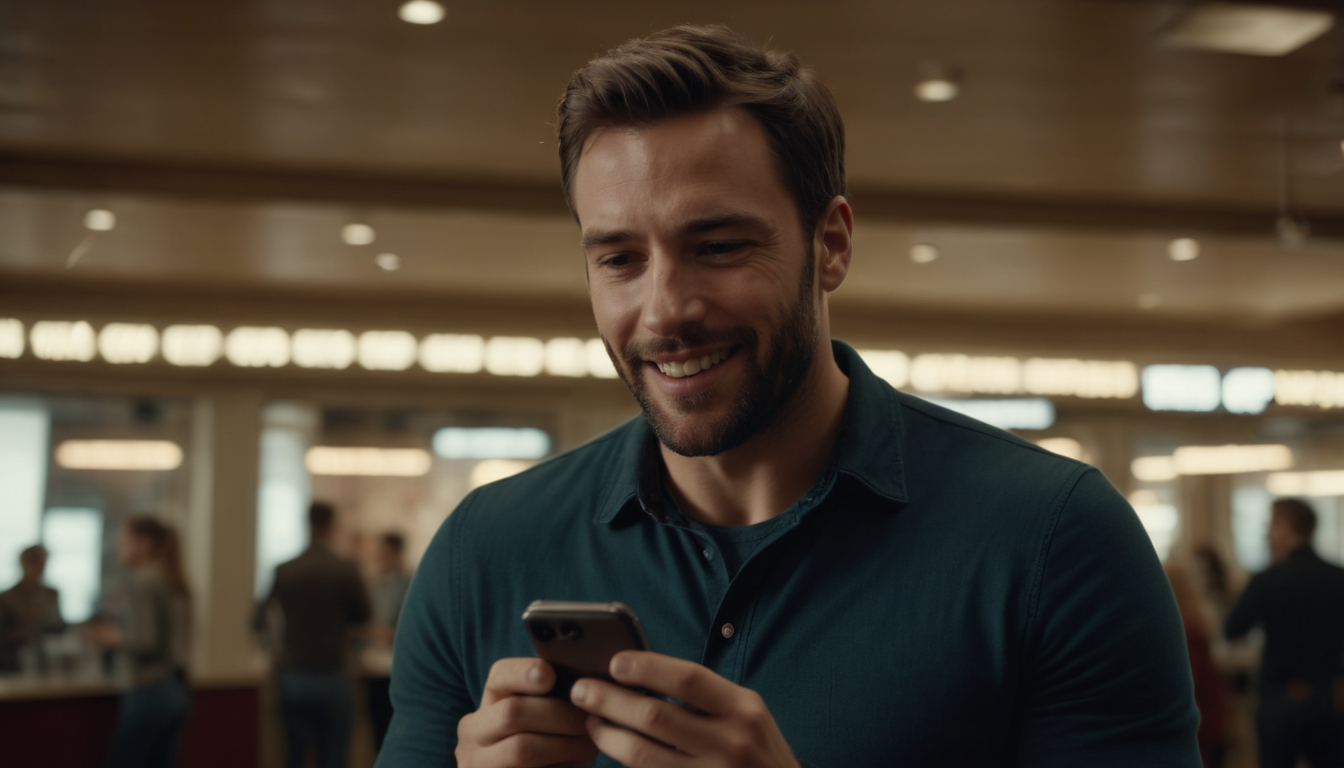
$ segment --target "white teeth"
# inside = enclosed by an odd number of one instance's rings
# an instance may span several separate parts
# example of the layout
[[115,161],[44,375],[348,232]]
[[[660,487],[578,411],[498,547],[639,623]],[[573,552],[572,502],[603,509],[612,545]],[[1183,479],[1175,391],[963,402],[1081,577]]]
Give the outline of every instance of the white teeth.
[[695,375],[727,359],[728,354],[724,351],[716,351],[697,358],[692,358],[682,362],[670,361],[657,364],[659,369],[666,375],[675,378],[681,378]]

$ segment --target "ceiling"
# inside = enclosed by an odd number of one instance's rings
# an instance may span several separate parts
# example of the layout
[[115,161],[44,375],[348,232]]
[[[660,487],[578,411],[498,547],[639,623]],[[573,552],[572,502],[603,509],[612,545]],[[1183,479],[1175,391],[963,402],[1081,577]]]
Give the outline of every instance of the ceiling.
[[[847,165],[858,218],[856,268],[835,302],[863,307],[1118,317],[1137,315],[1260,323],[1344,315],[1344,23],[1288,57],[1271,58],[1165,49],[1156,37],[1181,12],[1181,3],[1128,0],[849,0],[833,2],[447,2],[447,20],[426,28],[402,23],[391,0],[286,0],[197,4],[155,0],[0,0],[0,280],[100,280],[196,286],[295,286],[324,291],[585,299],[573,228],[558,193],[553,118],[555,100],[570,73],[592,55],[627,39],[679,22],[722,22],[812,64],[835,92],[849,130]],[[911,96],[922,60],[950,63],[964,70],[963,94],[949,104],[922,103]],[[1284,249],[1272,237],[1285,157],[1293,205],[1311,221],[1318,238],[1302,249]],[[81,216],[92,206],[117,211],[118,228],[95,235],[84,257],[67,271],[69,253],[86,237]],[[1164,256],[1169,237],[1199,236],[1201,257],[1177,264]],[[353,220],[372,224],[379,236],[371,246],[344,246],[338,229]],[[938,261],[914,265],[908,247],[925,241],[939,246]],[[399,253],[405,266],[392,274],[373,267],[374,254]]]

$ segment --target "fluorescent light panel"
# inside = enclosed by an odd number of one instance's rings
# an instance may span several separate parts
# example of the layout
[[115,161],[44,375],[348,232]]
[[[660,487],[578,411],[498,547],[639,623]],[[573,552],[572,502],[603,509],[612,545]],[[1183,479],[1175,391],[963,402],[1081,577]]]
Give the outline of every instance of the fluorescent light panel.
[[98,349],[105,361],[115,364],[132,364],[145,363],[154,358],[158,351],[159,339],[158,333],[154,326],[146,324],[118,323],[110,323],[102,328],[98,335]]
[[282,367],[290,363],[290,336],[280,327],[249,327],[245,326],[236,328],[229,333],[225,341],[225,355],[229,362],[240,367],[264,368],[269,367]]
[[16,319],[0,319],[0,358],[15,359],[21,357],[25,349],[24,326],[22,322]]
[[1267,5],[1221,2],[1206,2],[1191,8],[1177,23],[1162,36],[1162,41],[1167,47],[1266,56],[1280,56],[1293,52],[1333,28],[1334,18],[1329,12]]
[[1280,405],[1328,408],[1344,408],[1344,373],[1321,371],[1287,370],[1279,370],[1274,373],[1275,387],[1275,399]]
[[317,475],[358,476],[388,476],[415,477],[427,474],[432,464],[432,458],[426,450],[415,448],[338,447],[318,446],[309,449],[305,455],[305,465],[310,473]]
[[1271,493],[1280,496],[1308,496],[1319,497],[1344,496],[1344,470],[1326,470],[1324,471],[1284,472],[1271,473],[1267,478],[1266,487]]
[[1208,412],[1217,409],[1221,401],[1222,380],[1217,368],[1205,365],[1149,365],[1144,368],[1142,374],[1143,403],[1152,411],[1171,411]]
[[211,325],[173,325],[164,330],[162,337],[161,352],[165,360],[172,365],[190,367],[210,366],[219,358],[223,349],[223,336],[219,328]]
[[170,441],[156,440],[69,440],[61,443],[56,449],[55,458],[57,465],[69,469],[92,470],[146,471],[163,471],[175,469],[181,464],[183,456],[180,446]]
[[91,325],[85,321],[40,321],[34,324],[30,332],[30,341],[34,355],[40,359],[54,361],[73,361],[86,362],[92,359],[96,352],[96,335]]
[[975,419],[1006,430],[1022,429],[1027,430],[1040,430],[1049,428],[1055,422],[1055,408],[1049,400],[1042,398],[1024,398],[995,400],[980,399],[926,398],[931,402]]
[[432,439],[435,454],[447,459],[541,459],[550,452],[551,444],[549,435],[542,430],[534,428],[518,428],[486,427],[482,428],[448,427],[437,431]]

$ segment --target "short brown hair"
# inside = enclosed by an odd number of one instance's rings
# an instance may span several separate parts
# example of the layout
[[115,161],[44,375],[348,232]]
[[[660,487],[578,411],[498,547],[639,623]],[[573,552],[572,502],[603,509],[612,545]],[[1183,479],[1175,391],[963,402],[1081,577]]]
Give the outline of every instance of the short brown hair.
[[1304,539],[1309,541],[1312,537],[1317,526],[1317,515],[1313,508],[1304,500],[1296,498],[1278,498],[1272,504],[1272,516],[1281,518],[1293,531]]
[[308,522],[311,529],[317,531],[325,531],[330,529],[334,522],[335,516],[334,507],[329,503],[321,501],[315,501],[310,504],[308,512]]
[[795,197],[805,235],[810,238],[834,196],[845,194],[844,125],[830,91],[793,54],[761,49],[724,26],[681,25],[632,41],[590,61],[573,75],[558,106],[558,133],[563,189],[571,211],[577,221],[573,195],[574,175],[586,140],[596,130],[612,126],[646,127],[668,118],[721,108],[743,107],[763,123],[785,182]]

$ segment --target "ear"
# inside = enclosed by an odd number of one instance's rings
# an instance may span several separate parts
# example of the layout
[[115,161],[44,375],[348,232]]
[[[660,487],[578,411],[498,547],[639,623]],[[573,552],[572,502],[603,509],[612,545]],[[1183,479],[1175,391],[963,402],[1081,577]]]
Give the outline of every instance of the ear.
[[853,216],[851,208],[843,196],[836,196],[831,202],[818,224],[814,242],[814,249],[818,259],[817,272],[818,284],[827,293],[835,291],[843,282],[848,272],[853,257]]

